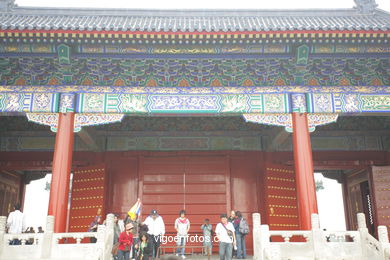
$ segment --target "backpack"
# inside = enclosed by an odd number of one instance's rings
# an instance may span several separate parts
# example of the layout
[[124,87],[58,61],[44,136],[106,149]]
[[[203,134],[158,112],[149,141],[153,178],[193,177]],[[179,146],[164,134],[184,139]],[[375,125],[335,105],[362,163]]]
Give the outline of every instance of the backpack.
[[250,230],[249,231],[249,226],[246,220],[247,219],[242,218],[239,224],[239,232],[244,235],[248,234]]

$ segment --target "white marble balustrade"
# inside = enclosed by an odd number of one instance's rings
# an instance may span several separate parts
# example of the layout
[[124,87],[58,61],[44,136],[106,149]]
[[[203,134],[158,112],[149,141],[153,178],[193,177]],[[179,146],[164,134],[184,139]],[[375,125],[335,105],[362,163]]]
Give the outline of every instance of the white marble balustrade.
[[[320,229],[318,215],[312,214],[312,230],[305,231],[299,230],[278,230],[270,231],[268,225],[261,225],[260,213],[253,213],[253,232],[254,260],[261,260],[367,260],[390,260],[390,246],[386,226],[378,226],[378,240],[370,235],[366,226],[364,214],[358,213],[358,231],[324,231]],[[109,214],[105,225],[100,225],[96,233],[85,232],[81,233],[53,233],[53,226],[54,220],[52,216],[48,216],[46,229],[45,233],[31,234],[5,234],[6,217],[0,217],[0,260],[22,260],[26,259],[33,260],[37,259],[58,260],[70,259],[75,260],[110,260],[113,237],[113,215]],[[14,239],[21,240],[21,245],[8,245]],[[91,237],[98,238],[96,243],[88,242]],[[26,245],[27,241],[34,242]]]
[[255,260],[351,260],[390,260],[390,247],[387,229],[385,226],[378,226],[378,233],[379,241],[369,234],[367,228],[364,214],[358,213],[358,231],[324,231],[320,229],[318,214],[313,214],[312,219],[312,230],[305,231],[295,230],[287,230],[270,231],[268,225],[261,225],[259,213],[253,213],[254,257]]
[[[0,217],[0,260],[20,260],[51,259],[59,260],[64,259],[81,260],[111,260],[111,253],[113,238],[114,215],[108,214],[106,221],[106,225],[98,225],[98,232],[63,233],[53,233],[54,221],[54,216],[48,216],[47,219],[46,229],[44,233],[9,234],[5,234],[6,217]],[[15,239],[21,240],[21,245],[10,245],[9,242]],[[96,243],[90,243],[90,237],[98,238]],[[27,241],[33,241],[33,244],[26,244]]]

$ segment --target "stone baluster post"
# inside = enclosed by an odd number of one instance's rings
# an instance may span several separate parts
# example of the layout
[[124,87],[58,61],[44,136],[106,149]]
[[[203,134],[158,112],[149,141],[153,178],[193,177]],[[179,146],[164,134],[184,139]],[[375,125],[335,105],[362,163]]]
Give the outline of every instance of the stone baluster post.
[[52,244],[53,240],[54,228],[54,216],[50,216],[49,214],[46,219],[46,227],[44,231],[43,239],[41,245],[41,258],[45,259],[49,259],[51,256]]
[[111,253],[113,245],[114,235],[114,215],[112,214],[108,214],[106,218],[105,236],[104,255],[104,260],[110,260],[111,258]]
[[[267,258],[266,257],[265,250],[270,250],[271,245],[270,242],[270,237],[269,226],[267,225],[261,225],[260,238],[260,256],[259,260],[263,260]],[[276,259],[274,260],[279,260],[277,259]]]
[[386,226],[380,225],[382,226],[378,226],[378,236],[379,242],[386,244],[390,243],[389,242],[388,231]]
[[319,216],[318,214],[312,214],[311,217],[312,226],[312,230],[320,229],[320,225]]
[[310,243],[313,249],[314,253],[316,259],[320,259],[327,253],[323,251],[326,249],[325,245],[326,241],[325,241],[323,233],[321,229],[320,228],[320,224],[319,215],[317,214],[312,214],[311,216],[312,230],[312,239],[311,241],[307,241],[307,243]]
[[261,240],[261,217],[259,213],[254,213],[252,214],[253,224],[253,240],[254,260],[261,260],[260,255],[261,251],[260,253],[261,244],[260,246]]
[[5,239],[4,239],[6,227],[6,222],[7,218],[4,216],[0,216],[0,258],[4,249],[4,243],[6,243]]
[[[378,226],[378,239],[381,245],[381,252],[383,255],[384,259],[390,259],[390,248],[388,231],[386,226],[380,225],[382,226]],[[387,257],[389,258],[386,258]]]
[[368,230],[366,223],[366,219],[364,213],[358,213],[357,215],[358,229],[360,236],[361,245],[362,253],[363,257],[366,257],[363,259],[369,259],[370,256],[368,254],[368,245],[366,245],[367,242],[366,237],[369,235]]
[[99,257],[99,259],[101,259],[105,260],[104,256],[105,254],[105,240],[106,226],[104,225],[99,225],[97,231],[96,235],[97,233],[96,251],[94,252],[90,252],[93,253],[89,255],[91,255],[91,260],[96,258],[92,258],[93,255],[95,255],[94,257],[100,256]]
[[270,247],[270,239],[269,226],[267,225],[261,225],[261,217],[259,213],[255,213],[251,216],[253,216],[253,227],[254,249],[254,259],[257,260],[264,260],[265,258],[264,249]]
[[366,223],[366,219],[364,213],[359,213],[357,214],[358,228],[359,232],[360,230],[364,230],[368,232],[368,231]]

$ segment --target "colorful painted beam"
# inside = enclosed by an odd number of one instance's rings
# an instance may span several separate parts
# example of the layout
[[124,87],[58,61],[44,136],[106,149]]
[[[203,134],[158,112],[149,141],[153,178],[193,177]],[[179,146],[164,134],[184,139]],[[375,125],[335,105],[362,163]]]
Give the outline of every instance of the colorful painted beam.
[[[43,113],[70,112],[83,113],[136,114],[234,114],[257,113],[284,113],[297,112],[320,113],[390,113],[390,93],[383,94],[345,93],[282,93],[258,93],[253,94],[239,93],[240,88],[232,89],[227,93],[219,92],[217,88],[212,92],[207,92],[208,89],[197,88],[190,91],[186,89],[167,89],[163,92],[154,94],[112,93],[108,94],[100,93],[82,93],[78,94],[64,93],[0,93],[0,112],[24,112]],[[360,87],[361,90],[367,90],[367,87]],[[299,86],[296,90],[302,90]],[[176,90],[171,92],[168,90]]]
[[279,113],[286,113],[290,112],[289,97],[287,94],[253,95],[234,94],[230,95],[210,94],[152,94],[148,95],[142,94],[86,94],[78,94],[77,108],[75,112],[82,113],[157,113],[155,114],[165,113],[169,114],[174,113],[200,113],[204,114],[215,113]]
[[40,113],[55,112],[59,112],[58,107],[59,109],[60,97],[60,93],[0,93],[0,112],[33,112]]

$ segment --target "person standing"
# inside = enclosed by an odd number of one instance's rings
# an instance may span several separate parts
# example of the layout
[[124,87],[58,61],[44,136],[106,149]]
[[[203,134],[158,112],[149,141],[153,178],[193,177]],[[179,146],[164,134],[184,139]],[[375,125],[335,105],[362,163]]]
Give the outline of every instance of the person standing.
[[247,233],[245,233],[247,228],[245,228],[245,231],[239,229],[244,225],[247,226],[246,220],[243,217],[241,212],[240,211],[236,211],[236,215],[237,217],[233,224],[234,228],[235,228],[235,232],[237,244],[237,258],[240,259],[245,259],[246,257],[246,246],[245,237]]
[[[88,229],[88,232],[97,232],[98,226],[100,224],[101,220],[101,216],[99,215],[97,215],[91,223]],[[97,242],[97,238],[95,237],[90,237],[90,241],[91,243],[95,243]]]
[[[10,213],[7,222],[8,233],[11,234],[20,234],[24,231],[26,230],[26,225],[25,218],[24,214],[20,211],[21,207],[19,203],[14,204],[14,211]],[[13,239],[15,240],[10,241],[10,245],[20,245],[21,241],[17,239]]]
[[220,218],[221,222],[217,224],[215,232],[219,240],[219,254],[220,260],[231,260],[232,258],[232,253],[233,245],[235,245],[235,230],[232,223],[228,222],[228,219],[226,214],[221,214]]
[[[119,216],[120,215],[116,214],[114,216],[114,232],[113,245],[119,243],[119,237],[124,228],[122,227],[121,226],[119,220]],[[118,258],[118,255],[113,255],[114,259],[115,260],[119,259]],[[119,246],[118,244],[117,246]]]
[[148,233],[150,237],[149,241],[150,239],[153,246],[153,258],[155,258],[158,256],[158,252],[160,245],[161,241],[161,237],[164,236],[165,232],[165,225],[163,219],[159,214],[158,216],[157,210],[152,210],[150,215],[145,219],[144,224],[146,224],[148,228]]
[[[235,230],[238,228],[236,223],[237,219],[237,218],[236,214],[234,210],[232,210],[228,219],[228,222],[232,223],[234,228],[235,228]],[[237,249],[238,248],[234,247],[232,249],[232,257],[238,256],[237,255]]]
[[212,226],[209,222],[209,219],[205,219],[204,223],[201,227],[201,228],[203,232],[203,236],[204,242],[203,240],[203,245],[206,251],[206,255],[212,255]]
[[122,232],[119,237],[119,241],[118,254],[117,259],[120,260],[129,260],[130,258],[130,251],[132,247],[133,243],[133,237],[132,232],[133,226],[131,223],[127,223],[125,227],[125,231]]
[[114,237],[113,244],[117,243],[119,241],[119,237],[122,231],[123,231],[119,223],[119,216],[120,215],[116,214],[114,216]]
[[[129,223],[133,224],[133,228],[132,232],[133,236],[134,244],[138,244],[139,240],[139,234],[140,224],[138,219],[138,215],[132,212],[128,212],[124,222],[125,224]],[[134,260],[136,253],[136,249],[137,248],[133,247],[132,253],[132,257]]]
[[175,229],[177,232],[177,238],[176,236],[177,242],[177,247],[178,245],[177,252],[177,256],[181,251],[181,256],[184,260],[185,258],[185,247],[189,230],[190,228],[190,222],[188,218],[187,219],[185,210],[181,210],[179,213],[180,217],[175,220]]

